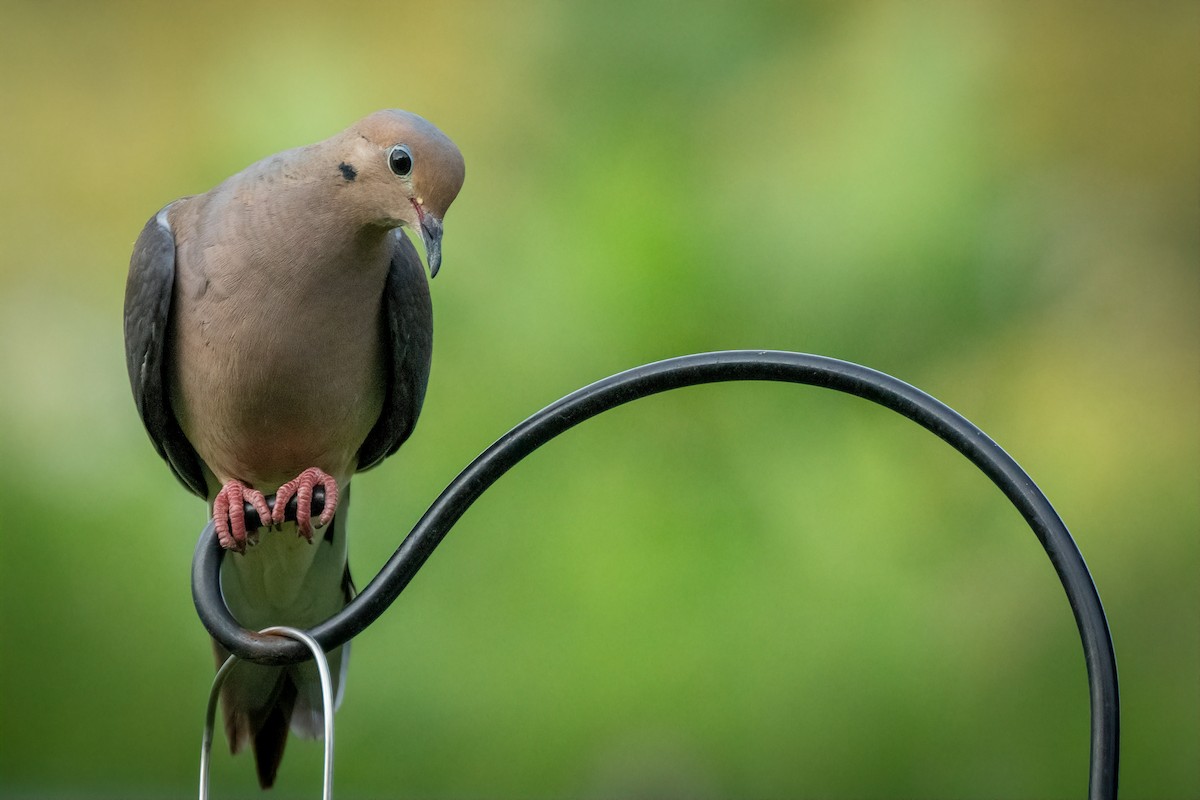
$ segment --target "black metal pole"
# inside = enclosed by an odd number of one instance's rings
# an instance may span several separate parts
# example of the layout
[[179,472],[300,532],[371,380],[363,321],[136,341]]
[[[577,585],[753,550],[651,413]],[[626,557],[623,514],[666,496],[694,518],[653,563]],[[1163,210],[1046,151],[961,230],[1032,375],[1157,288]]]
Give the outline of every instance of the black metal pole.
[[[677,388],[715,382],[761,380],[807,384],[859,396],[890,409],[923,426],[962,453],[984,472],[1016,506],[1041,542],[1064,587],[1082,639],[1090,689],[1091,715],[1091,754],[1089,792],[1091,800],[1116,799],[1119,752],[1119,700],[1115,653],[1100,598],[1081,554],[1064,523],[1039,488],[1005,451],[958,413],[911,385],[863,366],[816,355],[776,351],[723,351],[679,357],[635,368],[586,386],[541,410],[502,436],[456,477],[421,518],[380,572],[346,608],[308,632],[328,651],[349,640],[377,619],[404,589],[466,509],[511,467],[549,440],[593,416],[633,400]],[[219,570],[223,552],[209,523],[200,537],[193,564],[193,597],[204,626],[230,653],[261,664],[292,664],[311,657],[301,644],[276,637],[262,637],[239,626],[220,596]]]

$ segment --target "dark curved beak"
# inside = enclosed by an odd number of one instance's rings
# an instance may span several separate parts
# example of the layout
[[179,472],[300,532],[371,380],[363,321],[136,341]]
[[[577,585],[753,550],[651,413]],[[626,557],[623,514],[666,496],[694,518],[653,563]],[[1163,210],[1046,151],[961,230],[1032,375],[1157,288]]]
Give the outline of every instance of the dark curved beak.
[[443,226],[441,220],[431,214],[421,214],[420,221],[421,234],[425,248],[431,278],[436,277],[441,263],[441,243],[443,232]]

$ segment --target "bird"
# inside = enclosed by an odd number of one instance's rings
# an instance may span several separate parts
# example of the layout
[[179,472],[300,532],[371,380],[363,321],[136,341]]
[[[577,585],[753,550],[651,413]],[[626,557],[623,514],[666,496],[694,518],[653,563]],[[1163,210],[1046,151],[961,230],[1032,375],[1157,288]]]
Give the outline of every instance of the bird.
[[[176,199],[151,217],[134,243],[126,285],[124,319],[126,365],[138,413],[157,451],[186,489],[207,501],[219,542],[227,551],[220,570],[223,595],[237,621],[251,630],[279,624],[309,629],[343,608],[355,592],[348,568],[346,528],[351,477],[391,456],[413,433],[426,393],[432,353],[432,302],[419,252],[405,231],[422,242],[431,279],[441,265],[443,218],[465,181],[465,160],[455,143],[433,124],[412,112],[388,108],[365,117],[329,139],[262,158],[204,193]],[[324,725],[319,677],[313,662],[282,667],[240,663],[222,686],[223,717],[232,753],[252,748],[259,782],[264,789],[274,784],[290,729],[298,737],[320,738]],[[344,692],[348,643],[330,654],[338,705]],[[314,518],[309,502],[319,486],[325,491],[325,506]],[[255,509],[267,529],[247,528],[245,504]],[[296,522],[283,521],[284,505],[297,497]],[[214,640],[218,666],[229,654]]]

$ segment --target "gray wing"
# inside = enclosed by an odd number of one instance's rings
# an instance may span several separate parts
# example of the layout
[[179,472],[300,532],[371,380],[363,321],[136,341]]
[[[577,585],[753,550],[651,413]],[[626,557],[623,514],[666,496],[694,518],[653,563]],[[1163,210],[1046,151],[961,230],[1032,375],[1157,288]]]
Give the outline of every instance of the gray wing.
[[184,435],[171,408],[166,371],[166,342],[168,335],[175,269],[175,242],[163,209],[147,223],[137,240],[132,254],[125,295],[124,316],[125,353],[129,378],[138,412],[155,447],[184,486],[202,498],[206,496],[206,485],[199,456]]
[[394,453],[411,434],[421,410],[427,386],[432,352],[432,308],[428,284],[420,258],[414,246],[404,234],[397,230],[394,250],[383,296],[381,325],[388,375],[385,402],[379,419],[365,440],[358,454],[358,470],[369,469]]

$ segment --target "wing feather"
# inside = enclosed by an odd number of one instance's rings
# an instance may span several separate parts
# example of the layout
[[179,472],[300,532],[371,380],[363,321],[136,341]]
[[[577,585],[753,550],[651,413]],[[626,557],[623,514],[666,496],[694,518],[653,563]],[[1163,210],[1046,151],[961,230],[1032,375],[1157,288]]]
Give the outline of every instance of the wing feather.
[[396,242],[383,296],[381,325],[388,376],[386,397],[380,417],[360,448],[358,462],[359,471],[371,468],[395,452],[411,434],[419,416],[427,387],[432,351],[432,307],[427,279],[418,253],[407,237],[397,230]]
[[185,487],[202,498],[206,496],[207,489],[199,457],[184,435],[171,408],[166,367],[175,266],[175,241],[164,209],[146,223],[134,247],[126,287],[124,314],[125,351],[128,374],[138,412],[156,449]]

